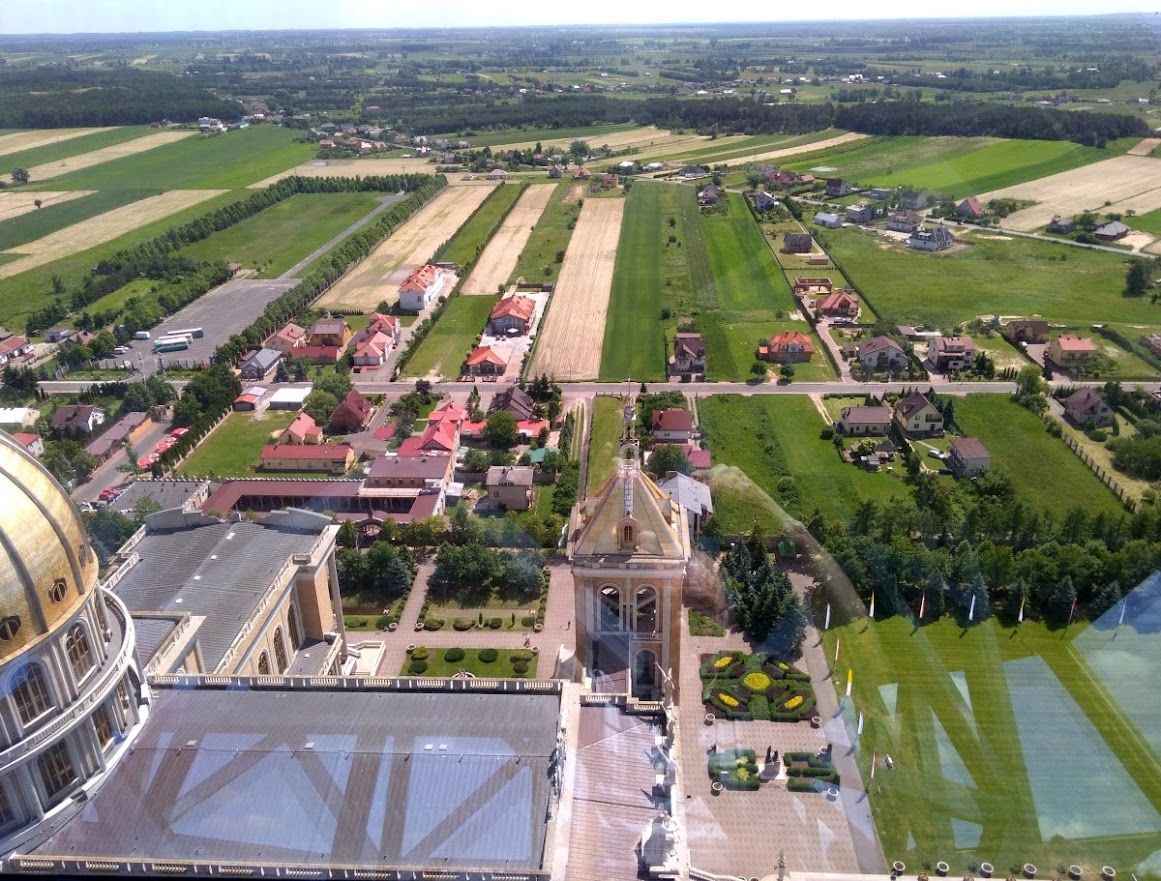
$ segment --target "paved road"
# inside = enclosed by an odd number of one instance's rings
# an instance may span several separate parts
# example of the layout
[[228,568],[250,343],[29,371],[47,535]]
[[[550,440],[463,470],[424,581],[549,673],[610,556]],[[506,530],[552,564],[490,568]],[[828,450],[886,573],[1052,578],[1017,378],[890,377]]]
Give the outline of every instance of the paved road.
[[324,255],[340,244],[347,237],[365,226],[389,207],[405,198],[406,193],[402,192],[381,198],[378,206],[322,246],[278,276],[278,280],[297,280],[298,274],[318,258]]
[[[100,465],[92,474],[89,480],[73,490],[72,495],[75,502],[94,501],[104,489],[124,483],[129,480],[129,475],[118,469],[127,462],[124,450],[118,450],[110,459]],[[132,445],[138,457],[152,450],[172,426],[165,422],[151,426],[139,440]]]

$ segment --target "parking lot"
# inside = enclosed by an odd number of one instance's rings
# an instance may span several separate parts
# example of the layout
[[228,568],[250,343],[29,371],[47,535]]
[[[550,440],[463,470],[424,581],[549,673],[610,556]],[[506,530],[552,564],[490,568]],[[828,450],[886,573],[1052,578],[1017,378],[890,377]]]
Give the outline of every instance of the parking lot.
[[[259,316],[268,303],[298,283],[294,280],[234,279],[209,292],[150,331],[151,339],[130,341],[128,352],[118,358],[130,361],[147,376],[157,372],[163,362],[168,367],[180,367],[207,364],[214,350],[234,334],[242,330]],[[153,343],[176,329],[204,328],[204,337],[193,339],[188,349],[162,355],[154,354]]]

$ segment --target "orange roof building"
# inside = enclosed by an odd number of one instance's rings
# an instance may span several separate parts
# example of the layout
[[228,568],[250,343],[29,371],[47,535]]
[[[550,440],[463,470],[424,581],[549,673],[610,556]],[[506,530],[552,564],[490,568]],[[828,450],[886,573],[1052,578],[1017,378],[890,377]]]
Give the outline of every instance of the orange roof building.
[[768,341],[758,346],[757,353],[757,359],[779,363],[792,363],[809,361],[814,352],[814,348],[810,338],[798,331],[786,331],[770,337]]

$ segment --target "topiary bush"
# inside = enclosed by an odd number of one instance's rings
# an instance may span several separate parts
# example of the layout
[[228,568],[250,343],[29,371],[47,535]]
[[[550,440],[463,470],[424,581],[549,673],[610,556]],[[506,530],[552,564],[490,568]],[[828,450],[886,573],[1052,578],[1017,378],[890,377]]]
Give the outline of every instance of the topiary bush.
[[428,668],[428,664],[426,660],[412,660],[408,667],[408,673],[415,675],[423,674]]
[[390,615],[383,615],[376,619],[375,626],[377,630],[385,630],[390,624],[394,622],[394,618]]
[[443,628],[445,621],[441,618],[430,617],[425,619],[423,626],[425,630],[432,631],[437,631]]
[[512,653],[511,657],[513,662],[522,661],[527,662],[532,660],[533,654],[529,649],[518,649]]
[[521,626],[531,628],[536,622],[535,616],[529,615],[524,615],[520,620]]
[[453,628],[457,631],[467,631],[472,629],[476,626],[477,621],[473,619],[458,617],[453,621]]
[[513,663],[513,671],[516,676],[526,676],[529,670],[529,665],[527,661],[519,660],[515,660]]
[[427,648],[423,646],[416,646],[411,653],[411,658],[414,660],[426,660],[429,656],[429,652]]
[[488,622],[488,627],[491,629],[500,629],[502,626],[502,619],[499,617],[491,617]]
[[465,653],[464,649],[458,647],[454,647],[446,650],[444,654],[444,660],[450,663],[455,663],[461,661],[465,658]]
[[494,663],[498,658],[498,650],[491,648],[485,648],[478,651],[478,657],[481,663]]

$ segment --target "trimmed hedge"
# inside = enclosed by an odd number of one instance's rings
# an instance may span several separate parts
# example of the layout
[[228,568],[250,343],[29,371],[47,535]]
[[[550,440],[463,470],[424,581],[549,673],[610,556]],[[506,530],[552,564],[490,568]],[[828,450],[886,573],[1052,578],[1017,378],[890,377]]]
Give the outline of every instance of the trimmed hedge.
[[461,632],[473,629],[477,624],[476,620],[468,618],[458,617],[453,621],[453,629]]
[[446,650],[444,654],[444,660],[450,663],[455,663],[463,660],[466,654],[463,648],[454,647]]
[[445,624],[444,619],[435,617],[427,617],[423,623],[423,629],[430,631],[436,631],[442,629]]
[[791,792],[818,792],[816,780],[812,778],[805,778],[790,776],[787,782],[787,790]]
[[414,660],[426,660],[429,655],[428,649],[423,646],[417,646],[412,650],[411,657]]
[[517,660],[513,662],[513,671],[516,676],[523,676],[527,674],[529,670],[529,662],[522,660]]
[[417,675],[424,673],[428,669],[428,664],[426,660],[412,660],[408,667],[408,671],[410,674]]
[[481,663],[494,663],[498,658],[498,650],[491,648],[479,649],[478,656]]

